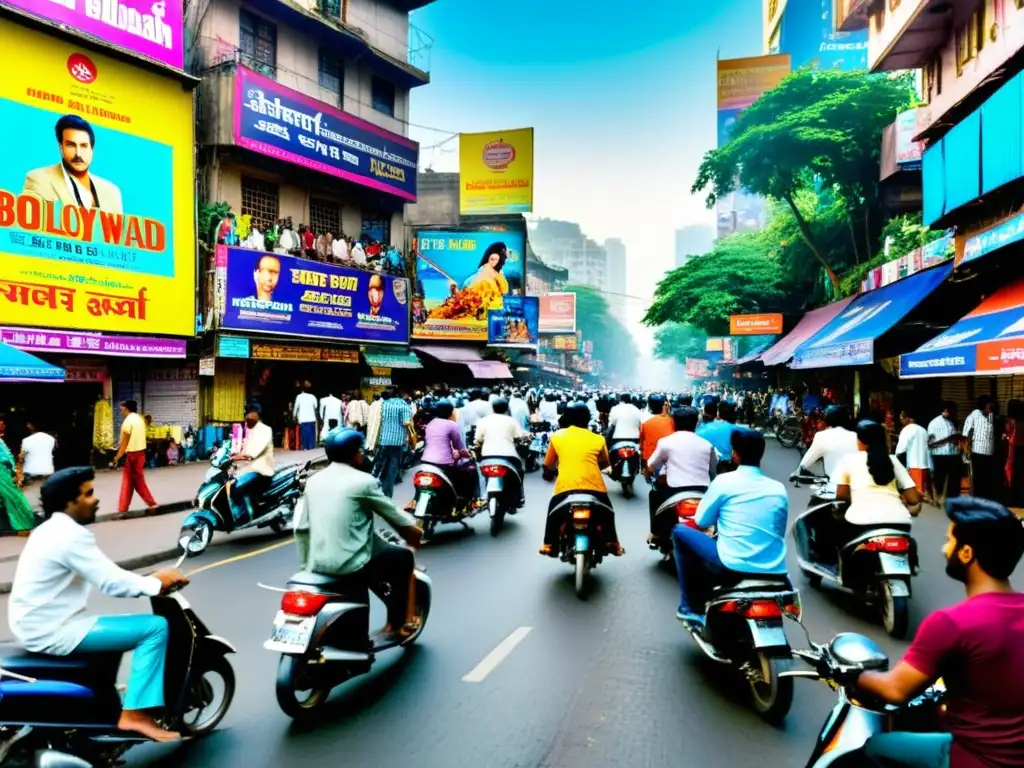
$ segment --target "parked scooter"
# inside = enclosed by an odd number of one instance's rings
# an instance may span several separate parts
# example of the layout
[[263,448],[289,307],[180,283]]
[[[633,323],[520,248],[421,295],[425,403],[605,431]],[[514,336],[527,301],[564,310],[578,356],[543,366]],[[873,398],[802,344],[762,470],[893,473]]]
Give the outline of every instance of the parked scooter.
[[634,494],[634,482],[640,471],[640,446],[638,442],[631,440],[618,440],[612,442],[611,451],[611,477],[613,481],[620,482],[625,498],[630,499]]
[[[386,584],[368,584],[358,576],[336,578],[307,572],[299,572],[290,578],[284,590],[260,584],[262,588],[282,593],[280,609],[275,617],[270,639],[263,644],[265,649],[280,654],[276,684],[276,700],[284,713],[297,720],[311,716],[324,704],[332,689],[352,678],[369,672],[378,653],[391,648],[410,646],[421,635],[428,619],[431,604],[432,586],[429,578],[418,565],[415,571],[415,610],[419,624],[416,632],[404,640],[373,645],[370,633],[369,591],[386,596],[391,586]],[[379,529],[378,534],[390,544],[402,544],[401,539],[387,529]]]
[[705,491],[696,489],[682,490],[665,499],[655,512],[653,537],[649,542],[649,549],[656,551],[660,551],[666,562],[672,558],[673,548],[671,538],[672,530],[678,523],[696,529],[695,516]]
[[939,732],[938,712],[945,698],[945,687],[941,681],[901,708],[870,700],[856,690],[856,679],[861,672],[888,668],[888,657],[870,638],[854,633],[840,633],[827,646],[812,644],[809,650],[795,650],[793,655],[808,662],[813,669],[791,669],[782,673],[786,678],[801,677],[821,681],[837,692],[837,699],[818,736],[806,768],[837,768],[841,766],[864,766],[869,762],[862,749],[872,736],[890,731]]
[[905,638],[909,625],[909,600],[912,594],[911,581],[913,570],[912,555],[916,548],[909,525],[889,525],[859,526],[855,535],[836,551],[821,551],[815,544],[809,520],[814,515],[826,514],[841,515],[847,505],[837,500],[834,486],[829,485],[828,478],[794,474],[792,478],[795,484],[811,484],[814,488],[807,511],[796,520],[792,529],[799,565],[813,587],[825,585],[852,595],[864,602],[878,606],[885,632],[896,638]]
[[230,443],[225,442],[215,450],[210,460],[211,465],[193,503],[196,508],[183,522],[179,538],[188,538],[191,555],[199,554],[207,548],[215,531],[232,532],[245,529],[270,527],[275,533],[282,533],[290,529],[296,503],[302,494],[305,482],[310,472],[311,462],[300,465],[289,465],[277,469],[267,490],[252,500],[252,513],[243,494],[235,488],[236,474]]
[[515,462],[505,457],[482,457],[479,463],[480,472],[485,477],[487,507],[490,520],[490,531],[492,536],[497,536],[501,529],[506,515],[514,515],[523,504],[523,476]]
[[556,516],[561,520],[559,540],[560,560],[575,566],[575,591],[578,598],[584,598],[588,592],[590,571],[603,561],[608,542],[605,523],[614,512],[597,497],[592,494],[583,491],[571,494],[549,512],[549,516]]
[[[65,761],[70,754],[97,768],[113,767],[129,748],[150,741],[141,735],[117,730],[122,707],[117,687],[117,675],[123,653],[117,652],[58,656],[30,653],[8,644],[0,652],[0,765],[23,765],[34,757],[47,760],[43,765],[60,766],[61,752],[68,768],[74,765]],[[166,618],[170,630],[164,682],[166,706],[160,723],[186,737],[200,737],[211,733],[226,715],[235,691],[235,674],[226,656],[236,650],[227,640],[212,634],[180,593],[173,590],[150,599],[154,614]],[[195,550],[185,537],[179,543],[183,553],[174,567],[179,567]],[[55,754],[41,755],[40,750],[57,750]]]
[[[426,540],[432,537],[438,524],[453,523],[461,523],[465,525],[465,521],[477,515],[480,511],[475,498],[463,498],[449,473],[442,467],[430,464],[422,464],[415,468],[413,479],[415,494],[410,511],[423,527],[423,539]],[[472,471],[476,474],[475,464]]]

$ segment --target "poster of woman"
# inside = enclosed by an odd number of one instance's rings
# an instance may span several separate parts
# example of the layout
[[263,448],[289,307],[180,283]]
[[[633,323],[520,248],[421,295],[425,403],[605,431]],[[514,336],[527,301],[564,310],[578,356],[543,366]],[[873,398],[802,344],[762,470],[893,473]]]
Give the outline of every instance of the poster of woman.
[[522,296],[525,284],[524,273],[525,236],[523,232],[510,230],[482,231],[422,231],[417,233],[413,246],[416,257],[417,275],[413,300],[413,338],[473,341],[488,341],[488,312],[505,309],[506,297]]

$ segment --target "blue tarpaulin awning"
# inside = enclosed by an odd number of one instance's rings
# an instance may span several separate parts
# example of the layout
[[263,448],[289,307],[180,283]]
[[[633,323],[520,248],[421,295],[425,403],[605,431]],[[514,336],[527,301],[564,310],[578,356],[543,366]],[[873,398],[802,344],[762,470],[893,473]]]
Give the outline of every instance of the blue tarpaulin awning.
[[818,332],[799,347],[794,354],[791,367],[798,369],[823,368],[872,364],[874,360],[874,342],[904,318],[926,297],[948,278],[954,266],[948,262],[857,297]]
[[15,382],[63,382],[65,378],[65,370],[49,363],[15,347],[0,343],[0,381]]
[[1024,279],[1003,287],[987,298],[976,308],[942,334],[922,345],[919,349],[900,358],[900,378],[917,378],[975,374],[988,375],[1024,373]]

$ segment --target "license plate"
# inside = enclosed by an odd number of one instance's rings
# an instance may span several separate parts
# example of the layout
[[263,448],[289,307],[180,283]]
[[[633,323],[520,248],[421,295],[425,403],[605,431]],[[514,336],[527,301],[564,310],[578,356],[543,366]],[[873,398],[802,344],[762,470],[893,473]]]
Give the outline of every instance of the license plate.
[[316,617],[302,617],[292,616],[279,611],[275,619],[270,639],[265,645],[267,649],[283,653],[304,653],[309,647],[316,620]]
[[488,478],[486,490],[489,495],[493,493],[500,493],[502,490],[502,480],[499,478]]
[[910,573],[909,558],[907,555],[897,555],[885,553],[879,553],[881,569],[884,574],[897,574],[901,575]]
[[631,469],[627,461],[623,466],[621,472],[621,476],[625,479],[631,478],[632,474]]
[[414,513],[414,517],[421,519],[426,516],[430,498],[429,494],[422,494],[417,499]]
[[577,534],[575,538],[575,550],[578,552],[585,552],[589,551],[589,536]]

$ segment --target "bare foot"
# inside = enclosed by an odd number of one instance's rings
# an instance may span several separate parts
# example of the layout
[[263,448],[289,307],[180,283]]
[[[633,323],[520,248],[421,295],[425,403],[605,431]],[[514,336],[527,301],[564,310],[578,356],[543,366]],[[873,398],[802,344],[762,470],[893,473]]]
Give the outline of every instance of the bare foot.
[[138,733],[156,742],[168,742],[181,740],[180,734],[161,728],[151,716],[142,711],[136,710],[123,710],[117,725],[119,730]]

